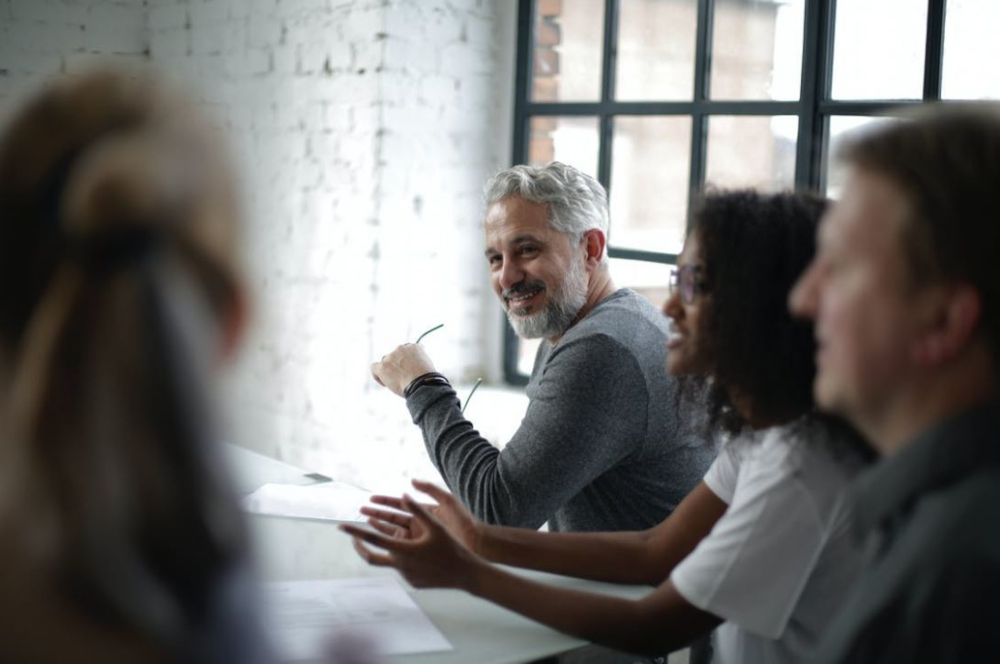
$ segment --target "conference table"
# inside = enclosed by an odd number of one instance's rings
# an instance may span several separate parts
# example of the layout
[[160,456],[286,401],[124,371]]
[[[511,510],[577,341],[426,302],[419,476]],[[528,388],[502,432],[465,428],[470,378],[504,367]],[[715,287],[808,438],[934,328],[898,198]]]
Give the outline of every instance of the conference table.
[[[462,591],[450,589],[414,589],[394,570],[369,566],[354,551],[350,538],[339,530],[336,522],[254,514],[249,517],[259,575],[264,582],[378,577],[386,575],[397,580],[453,647],[450,651],[390,656],[384,661],[402,664],[497,664],[534,661],[585,646],[587,642],[561,633]],[[294,483],[323,482],[325,478],[241,448],[227,445],[238,488],[246,494],[265,482]],[[650,587],[607,584],[520,570],[521,574],[557,585],[635,598],[649,594]]]

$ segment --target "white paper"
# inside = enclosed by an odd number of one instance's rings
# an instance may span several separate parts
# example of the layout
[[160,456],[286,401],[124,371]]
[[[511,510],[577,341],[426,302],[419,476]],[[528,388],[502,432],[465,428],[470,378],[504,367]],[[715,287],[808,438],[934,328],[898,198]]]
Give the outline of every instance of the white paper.
[[265,614],[280,657],[285,660],[319,659],[331,650],[330,639],[349,637],[352,643],[368,643],[381,655],[390,655],[433,652],[451,650],[452,646],[398,583],[392,577],[299,581],[264,584]]
[[223,444],[223,457],[228,464],[237,490],[241,495],[249,494],[268,482],[288,484],[307,485],[316,483],[317,479],[308,475],[305,471],[294,466],[232,444]]
[[304,486],[272,483],[264,485],[243,499],[243,508],[252,513],[280,516],[340,521],[361,521],[366,519],[360,512],[361,506],[368,504],[372,493],[343,482],[332,481]]

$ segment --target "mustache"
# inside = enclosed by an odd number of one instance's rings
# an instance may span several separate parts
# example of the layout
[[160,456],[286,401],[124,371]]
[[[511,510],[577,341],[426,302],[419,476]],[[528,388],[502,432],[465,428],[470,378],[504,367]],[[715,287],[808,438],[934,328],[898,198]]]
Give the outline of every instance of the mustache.
[[540,281],[536,281],[532,282],[523,282],[516,284],[508,289],[504,289],[501,293],[501,297],[506,300],[517,295],[523,295],[541,291],[545,289],[544,283]]

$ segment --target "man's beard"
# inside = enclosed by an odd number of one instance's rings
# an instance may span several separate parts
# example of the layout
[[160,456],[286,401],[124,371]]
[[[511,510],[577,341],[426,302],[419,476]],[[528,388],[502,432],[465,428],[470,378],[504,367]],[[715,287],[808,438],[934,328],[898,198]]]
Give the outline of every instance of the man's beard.
[[[506,309],[507,318],[518,336],[526,339],[561,336],[572,324],[586,302],[587,296],[587,273],[582,261],[573,261],[567,274],[554,288],[540,311],[527,316],[517,315],[522,311],[515,307]],[[504,303],[511,296],[518,294],[545,289],[543,282],[523,282],[502,292],[502,296]]]

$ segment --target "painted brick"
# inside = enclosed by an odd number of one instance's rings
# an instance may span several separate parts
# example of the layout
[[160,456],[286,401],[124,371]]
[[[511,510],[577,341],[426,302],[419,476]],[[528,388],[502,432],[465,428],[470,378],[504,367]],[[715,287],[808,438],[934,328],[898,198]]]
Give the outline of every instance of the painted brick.
[[192,26],[200,27],[213,26],[221,23],[225,23],[229,17],[229,8],[230,2],[223,2],[219,0],[191,0],[188,10]]
[[111,65],[122,67],[140,66],[146,63],[147,59],[141,55],[115,54],[111,55],[102,53],[72,53],[62,57],[64,72],[68,74],[76,74]]
[[185,30],[165,30],[151,35],[150,43],[151,59],[155,62],[164,64],[185,58],[190,53],[190,33]]
[[144,21],[128,25],[120,23],[106,22],[98,20],[90,22],[82,32],[83,39],[86,49],[93,53],[134,54],[144,54],[150,41],[144,31]]
[[5,53],[0,67],[7,72],[7,76],[12,77],[19,82],[24,81],[20,87],[28,88],[30,84],[38,81],[37,77],[49,76],[60,73],[63,68],[64,56],[52,53],[51,54],[33,53],[21,50]]
[[279,45],[271,49],[274,73],[280,76],[286,76],[295,74],[297,70],[298,54],[298,46]]
[[186,28],[188,20],[188,7],[184,4],[160,4],[150,7],[148,15],[148,26],[151,31],[174,30],[172,29]]
[[251,16],[261,17],[266,16],[272,16],[276,14],[278,5],[278,0],[245,0],[245,3],[248,5]]
[[[26,40],[22,45],[0,44],[0,113],[13,93],[64,68],[73,72],[121,49],[138,51],[117,61],[149,61],[199,89],[202,105],[230,135],[246,196],[246,273],[257,293],[257,316],[243,355],[227,381],[232,440],[372,488],[402,484],[409,475],[436,476],[401,400],[374,385],[369,374],[370,361],[440,321],[448,325],[428,346],[440,369],[459,379],[480,374],[498,352],[500,317],[481,266],[480,189],[486,176],[505,161],[507,110],[498,110],[513,77],[497,63],[513,57],[513,28],[498,29],[499,20],[514,24],[514,11],[504,3],[466,0],[89,0],[0,0],[0,11]],[[74,53],[51,25],[85,25],[87,53]],[[484,432],[491,429],[484,406],[475,423]],[[45,42],[51,54],[28,51]],[[509,43],[499,44],[497,34],[510,34]]]
[[267,49],[247,49],[237,55],[225,56],[225,68],[226,74],[231,76],[256,75],[266,74],[272,69],[271,54]]
[[81,25],[87,22],[88,3],[80,1],[64,2],[56,0],[9,0],[9,14],[13,20],[22,21],[40,21],[52,24],[72,24]]
[[282,31],[282,23],[276,18],[258,14],[254,14],[249,21],[247,40],[248,45],[256,47],[272,47],[280,42]]
[[537,11],[538,15],[545,17],[562,15],[562,0],[538,0]]
[[37,24],[27,29],[16,25],[8,37],[12,47],[30,52],[45,53],[64,53],[83,50],[85,42],[85,27],[80,25],[60,23],[56,24]]

